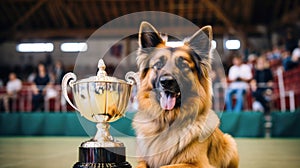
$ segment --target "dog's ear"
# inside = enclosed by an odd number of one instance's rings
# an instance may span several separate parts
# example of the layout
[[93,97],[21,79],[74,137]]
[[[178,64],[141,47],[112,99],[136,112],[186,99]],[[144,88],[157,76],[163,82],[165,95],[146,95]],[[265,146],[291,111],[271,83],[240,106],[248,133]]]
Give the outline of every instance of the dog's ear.
[[210,26],[205,26],[199,30],[189,38],[184,41],[185,43],[186,44],[192,48],[201,58],[202,59],[210,60],[210,52],[212,37],[212,27]]
[[163,40],[160,36],[158,32],[150,23],[143,21],[140,26],[139,33],[139,44],[140,48],[144,48],[155,47],[159,44],[163,42]]

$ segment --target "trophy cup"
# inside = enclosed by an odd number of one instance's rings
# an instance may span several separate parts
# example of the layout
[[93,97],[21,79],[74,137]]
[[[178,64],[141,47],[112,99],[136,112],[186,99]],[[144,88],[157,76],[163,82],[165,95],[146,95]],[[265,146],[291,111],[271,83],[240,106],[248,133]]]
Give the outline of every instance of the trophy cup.
[[[132,86],[135,82],[134,72],[128,72],[125,77],[126,81],[118,79],[114,77],[108,76],[105,70],[104,60],[100,59],[98,65],[99,69],[96,76],[83,79],[77,81],[77,78],[75,74],[70,72],[65,75],[62,81],[62,93],[69,104],[75,109],[80,112],[81,115],[92,122],[96,122],[97,131],[95,136],[91,139],[85,142],[83,142],[79,148],[79,161],[72,168],[113,168],[117,167],[124,168],[131,168],[130,164],[126,162],[125,147],[123,143],[114,139],[109,132],[109,122],[115,121],[124,115],[131,93]],[[72,104],[68,96],[67,89],[69,85],[71,88],[76,105]]]

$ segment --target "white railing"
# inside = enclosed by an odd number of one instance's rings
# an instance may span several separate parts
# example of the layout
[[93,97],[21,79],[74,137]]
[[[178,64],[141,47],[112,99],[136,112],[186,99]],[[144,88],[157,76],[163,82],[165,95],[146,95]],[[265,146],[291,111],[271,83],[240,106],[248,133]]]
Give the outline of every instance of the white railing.
[[[46,93],[44,96],[44,111],[67,111],[67,104],[64,98],[61,93],[61,86],[59,85],[54,85],[49,88],[48,87]],[[10,111],[14,112],[18,111],[23,112],[31,112],[32,110],[32,99],[33,95],[32,88],[29,84],[24,86],[23,85],[21,90],[18,94],[16,98],[12,98],[11,101],[11,106]],[[0,89],[0,94],[4,95],[7,93],[6,92],[5,88],[1,88],[3,89]],[[0,101],[4,101],[2,100],[0,100]]]
[[295,94],[293,90],[288,90],[286,91],[285,89],[283,75],[283,70],[280,68],[278,68],[277,71],[278,81],[279,93],[280,99],[280,103],[281,111],[286,111],[286,102],[285,98],[288,97],[289,97],[290,111],[293,112],[295,111]]

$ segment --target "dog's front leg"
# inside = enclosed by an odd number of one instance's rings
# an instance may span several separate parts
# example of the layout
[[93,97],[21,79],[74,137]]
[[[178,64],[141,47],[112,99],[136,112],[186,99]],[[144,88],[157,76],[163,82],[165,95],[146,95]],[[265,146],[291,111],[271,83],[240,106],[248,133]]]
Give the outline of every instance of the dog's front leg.
[[162,166],[159,168],[196,168],[196,166],[189,164],[174,164],[170,165]]
[[173,164],[171,165],[162,166],[159,168],[214,168],[214,167],[208,164],[209,165],[203,165],[199,166],[201,165],[186,164]]
[[138,168],[148,168],[148,167],[145,161],[143,160],[141,160],[137,163],[139,164],[135,167]]

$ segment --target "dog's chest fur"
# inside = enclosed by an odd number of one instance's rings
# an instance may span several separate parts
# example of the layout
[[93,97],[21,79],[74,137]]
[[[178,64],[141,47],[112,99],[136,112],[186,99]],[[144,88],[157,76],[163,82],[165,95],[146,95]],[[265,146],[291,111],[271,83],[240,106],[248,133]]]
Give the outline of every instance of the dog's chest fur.
[[144,158],[147,162],[147,164],[151,167],[158,167],[164,165],[170,164],[171,160],[178,152],[182,150],[182,148],[189,144],[191,141],[196,135],[192,135],[191,133],[185,132],[183,130],[179,131],[171,130],[166,131],[160,134],[154,135],[151,137],[146,137],[142,134],[137,136],[138,150],[140,156],[144,157]]
[[[137,128],[137,142],[138,154],[146,161],[149,166],[154,168],[159,167],[165,165],[171,164],[173,158],[185,148],[190,145],[194,141],[204,141],[215,129],[219,125],[219,120],[217,116],[212,112],[206,117],[208,118],[203,118],[190,124],[185,127],[181,128],[170,127],[166,129],[158,134],[150,135],[146,135],[138,128],[145,127],[152,130],[155,126],[155,124],[150,122],[146,124],[146,123],[141,124],[135,123],[135,128]],[[209,124],[212,120],[215,124]],[[139,118],[137,114],[136,119]]]

